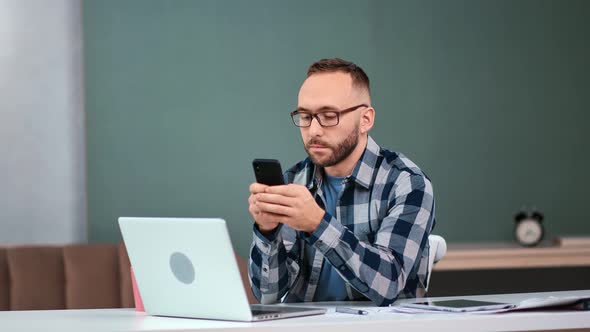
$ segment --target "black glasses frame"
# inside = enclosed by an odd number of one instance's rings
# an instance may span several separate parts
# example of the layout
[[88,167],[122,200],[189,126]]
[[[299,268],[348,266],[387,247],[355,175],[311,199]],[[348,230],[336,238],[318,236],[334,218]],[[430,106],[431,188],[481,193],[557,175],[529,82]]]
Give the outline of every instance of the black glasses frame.
[[[329,111],[321,112],[314,114],[310,112],[296,110],[290,113],[291,118],[294,125],[298,127],[310,127],[314,117],[322,127],[333,127],[339,125],[340,115],[354,111],[361,107],[370,107],[365,104],[358,104],[360,105],[353,106],[342,110],[336,111]],[[336,123],[332,125],[323,125],[318,115],[321,114],[325,114],[330,113],[336,115]],[[308,125],[298,125],[294,117],[300,114],[309,114],[312,118]]]

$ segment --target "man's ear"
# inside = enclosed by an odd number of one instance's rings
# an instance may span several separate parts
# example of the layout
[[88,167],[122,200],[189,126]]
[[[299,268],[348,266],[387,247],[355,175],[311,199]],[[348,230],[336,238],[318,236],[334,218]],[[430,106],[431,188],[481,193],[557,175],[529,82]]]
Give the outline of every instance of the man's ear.
[[375,111],[372,107],[368,107],[368,108],[362,110],[360,121],[360,126],[359,131],[360,129],[361,134],[365,134],[371,130],[374,124],[375,116]]

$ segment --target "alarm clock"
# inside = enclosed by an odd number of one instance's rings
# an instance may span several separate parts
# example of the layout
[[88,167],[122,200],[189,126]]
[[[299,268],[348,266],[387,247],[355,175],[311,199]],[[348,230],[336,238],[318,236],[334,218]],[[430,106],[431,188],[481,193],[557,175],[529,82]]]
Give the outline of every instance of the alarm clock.
[[518,243],[522,245],[522,246],[531,247],[535,246],[540,243],[544,236],[544,230],[542,222],[543,216],[540,212],[536,211],[531,212],[521,211],[515,215],[515,237]]

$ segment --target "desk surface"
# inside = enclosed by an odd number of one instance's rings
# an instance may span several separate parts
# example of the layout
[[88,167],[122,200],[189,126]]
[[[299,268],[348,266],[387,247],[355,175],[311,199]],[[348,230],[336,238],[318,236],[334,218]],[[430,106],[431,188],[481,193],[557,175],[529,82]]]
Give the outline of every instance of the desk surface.
[[[590,311],[556,310],[533,311],[496,314],[419,314],[412,315],[392,313],[386,308],[379,308],[380,311],[364,316],[335,313],[323,315],[253,323],[230,322],[194,319],[159,317],[151,316],[129,309],[69,310],[23,311],[10,311],[0,312],[0,325],[2,331],[22,331],[26,332],[49,331],[63,332],[74,331],[92,332],[97,331],[251,331],[272,331],[277,330],[288,332],[336,331],[340,332],[368,330],[375,331],[471,331],[495,331],[560,330],[590,328]],[[577,291],[476,296],[460,297],[495,301],[518,302],[528,298],[554,295],[565,296],[569,295],[590,296],[590,290]],[[453,297],[446,297],[438,299],[449,299]]]

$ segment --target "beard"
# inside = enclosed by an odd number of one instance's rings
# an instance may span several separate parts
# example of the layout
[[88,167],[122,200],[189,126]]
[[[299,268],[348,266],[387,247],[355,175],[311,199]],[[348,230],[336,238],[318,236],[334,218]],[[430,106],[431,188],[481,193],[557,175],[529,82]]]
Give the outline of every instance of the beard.
[[[358,123],[351,133],[340,143],[336,146],[331,145],[318,139],[313,138],[308,141],[306,145],[304,141],[304,147],[309,156],[313,163],[321,167],[330,167],[335,165],[341,162],[347,158],[354,150],[358,144],[359,136],[359,128]],[[321,145],[328,148],[332,153],[327,160],[323,161],[316,158],[310,151],[310,146],[316,144]]]

